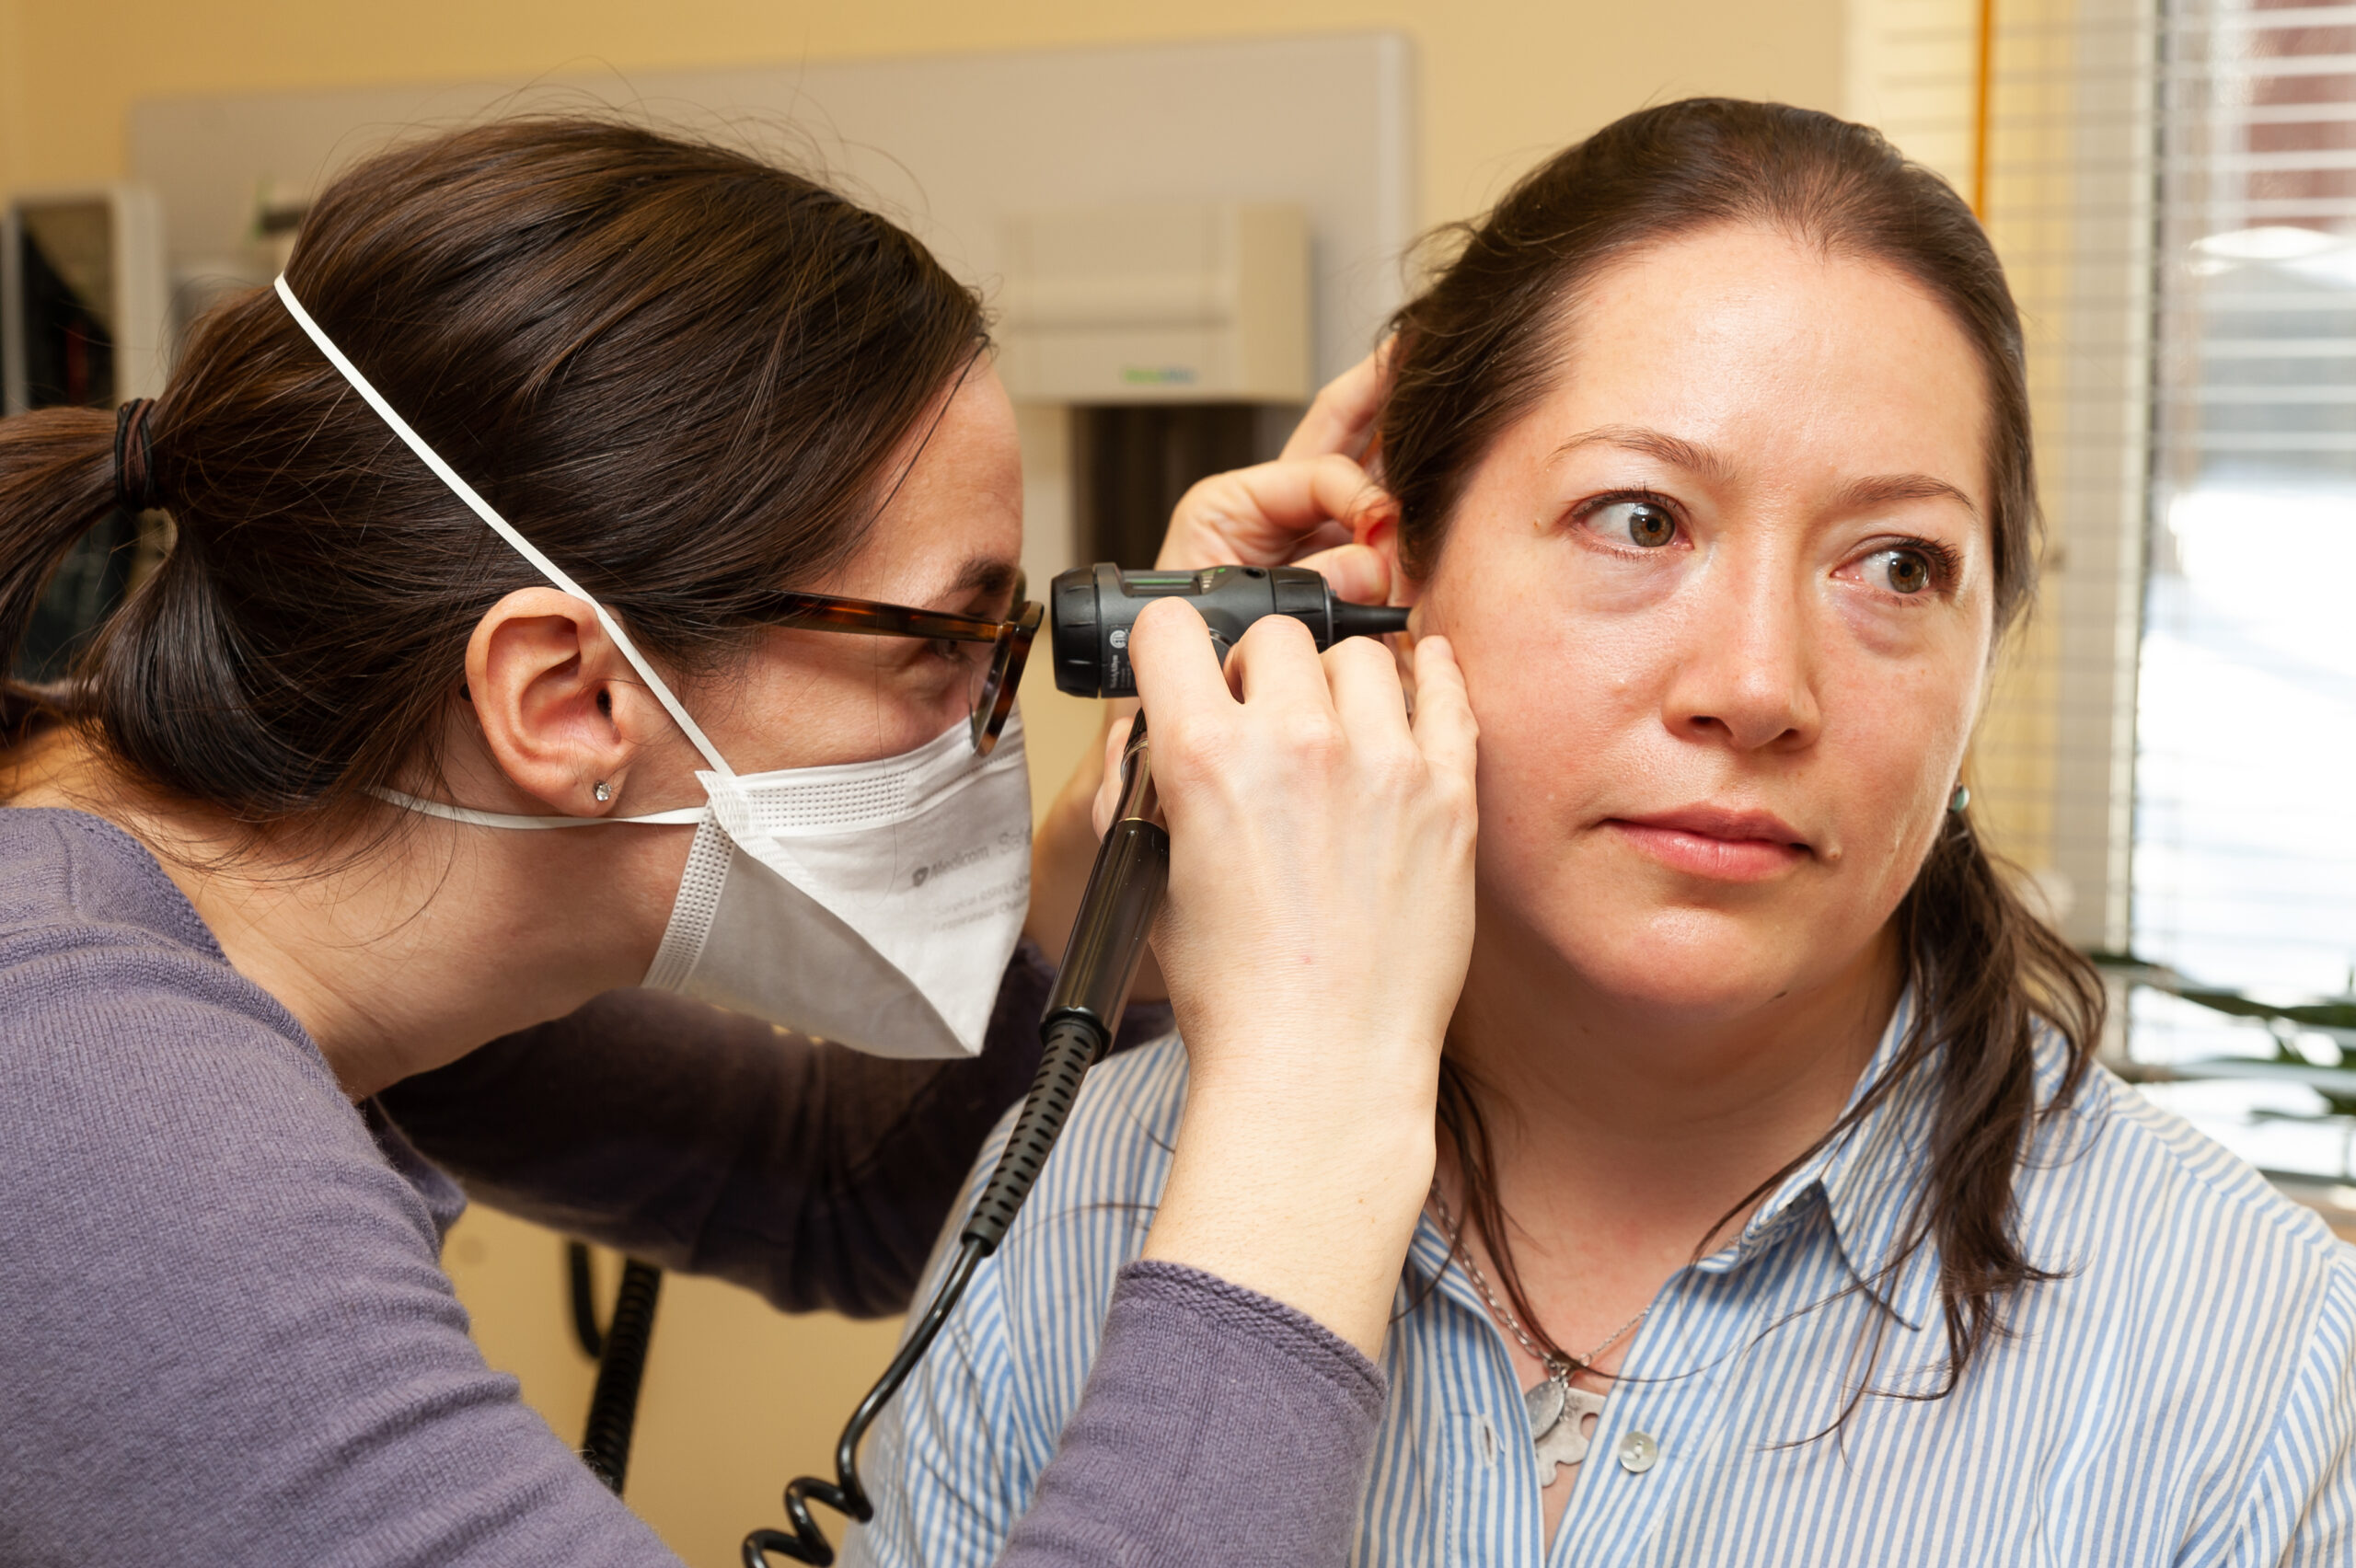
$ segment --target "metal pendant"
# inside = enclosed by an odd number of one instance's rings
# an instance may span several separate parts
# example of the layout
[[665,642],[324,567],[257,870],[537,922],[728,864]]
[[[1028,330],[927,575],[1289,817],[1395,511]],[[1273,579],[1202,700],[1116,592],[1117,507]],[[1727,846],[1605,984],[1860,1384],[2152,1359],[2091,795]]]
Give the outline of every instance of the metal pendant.
[[1590,1442],[1584,1426],[1588,1417],[1600,1417],[1606,1401],[1605,1395],[1570,1387],[1565,1378],[1553,1377],[1526,1390],[1524,1397],[1539,1467],[1542,1488],[1553,1485],[1561,1466],[1581,1464],[1587,1455]]
[[1567,1385],[1563,1379],[1550,1376],[1539,1384],[1526,1389],[1524,1396],[1530,1429],[1534,1440],[1542,1437],[1559,1422],[1565,1409]]

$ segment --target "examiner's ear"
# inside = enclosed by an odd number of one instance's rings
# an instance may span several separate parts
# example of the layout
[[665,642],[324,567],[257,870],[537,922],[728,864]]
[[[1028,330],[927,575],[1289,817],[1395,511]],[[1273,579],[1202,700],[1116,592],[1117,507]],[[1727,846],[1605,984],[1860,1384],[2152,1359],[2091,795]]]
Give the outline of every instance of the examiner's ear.
[[[551,588],[530,588],[509,594],[482,617],[469,640],[466,658],[466,692],[494,764],[521,792],[568,816],[603,815],[620,794],[646,721],[640,709],[653,706],[589,604]],[[597,799],[598,784],[606,786],[606,800]]]

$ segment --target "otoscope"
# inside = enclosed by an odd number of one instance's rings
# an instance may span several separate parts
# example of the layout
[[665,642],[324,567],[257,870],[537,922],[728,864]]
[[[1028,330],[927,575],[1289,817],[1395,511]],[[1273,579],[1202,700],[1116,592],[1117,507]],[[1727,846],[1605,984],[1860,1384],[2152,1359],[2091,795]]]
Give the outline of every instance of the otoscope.
[[[928,1350],[984,1259],[995,1251],[1025,1201],[1070,1113],[1082,1078],[1111,1046],[1166,888],[1170,841],[1155,800],[1145,716],[1138,714],[1122,755],[1119,803],[1095,859],[1041,1023],[1042,1060],[998,1163],[961,1231],[959,1250],[922,1317],[847,1424],[835,1450],[836,1480],[801,1477],[786,1486],[783,1502],[791,1530],[756,1529],[743,1543],[744,1568],[768,1568],[769,1551],[806,1564],[832,1564],[836,1554],[809,1510],[813,1499],[862,1524],[874,1513],[857,1474],[858,1448],[871,1424]],[[1378,636],[1405,629],[1408,610],[1340,602],[1320,573],[1307,568],[1225,566],[1193,571],[1141,571],[1103,563],[1061,572],[1053,582],[1050,602],[1055,682],[1067,694],[1092,698],[1135,696],[1134,672],[1126,652],[1133,622],[1147,605],[1162,597],[1186,597],[1204,617],[1221,660],[1252,623],[1269,615],[1288,615],[1307,624],[1319,650],[1354,635]]]

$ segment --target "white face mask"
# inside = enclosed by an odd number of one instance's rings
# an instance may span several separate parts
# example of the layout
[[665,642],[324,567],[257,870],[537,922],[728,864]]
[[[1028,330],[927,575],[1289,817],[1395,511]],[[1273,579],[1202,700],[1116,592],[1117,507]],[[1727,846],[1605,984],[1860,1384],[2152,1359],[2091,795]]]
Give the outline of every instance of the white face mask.
[[737,776],[614,618],[494,511],[414,432],[315,323],[281,276],[275,288],[293,317],[344,378],[448,487],[558,589],[590,605],[606,632],[710,767],[698,773],[708,805],[625,818],[534,817],[479,812],[381,790],[391,801],[438,818],[495,828],[540,829],[634,824],[699,824],[666,931],[643,985],[682,993],[875,1055],[917,1058],[976,1054],[1028,907],[1031,813],[1020,717],[1012,714],[988,756],[975,755],[966,721],[915,751],[876,761]]

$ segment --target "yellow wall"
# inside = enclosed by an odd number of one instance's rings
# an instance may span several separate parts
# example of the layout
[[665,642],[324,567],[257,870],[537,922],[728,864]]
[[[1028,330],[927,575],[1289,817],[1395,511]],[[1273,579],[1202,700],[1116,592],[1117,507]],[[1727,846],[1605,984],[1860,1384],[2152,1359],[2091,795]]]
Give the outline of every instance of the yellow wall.
[[26,153],[30,141],[24,124],[23,94],[30,75],[22,40],[23,0],[0,0],[0,191],[29,181],[30,167]]
[[[1384,29],[1411,34],[1418,50],[1424,220],[1470,214],[1537,156],[1644,102],[1705,91],[1842,108],[1845,14],[1842,0],[1654,0],[1643,5],[1536,0],[1199,0],[1149,6],[1097,0],[842,0],[826,7],[784,0],[0,0],[0,189],[115,178],[123,171],[128,106],[144,98],[353,85],[787,62],[801,59]],[[779,1519],[776,1493],[783,1479],[824,1463],[837,1426],[889,1349],[893,1326],[780,1318],[741,1291],[676,1278],[666,1285],[629,1496],[690,1562],[722,1568],[746,1527]],[[527,1395],[568,1440],[577,1438],[591,1374],[569,1341],[556,1238],[495,1214],[475,1213],[454,1234],[446,1257],[490,1361],[522,1377]],[[1038,691],[1025,694],[1035,738],[1085,729],[1089,717]]]
[[[785,1480],[802,1474],[831,1475],[831,1450],[842,1421],[866,1391],[896,1342],[898,1322],[854,1322],[830,1315],[782,1318],[752,1294],[710,1281],[668,1276],[663,1285],[625,1496],[686,1561],[699,1568],[723,1568],[737,1562],[737,1542],[755,1525],[783,1525],[779,1498]],[[569,1443],[578,1443],[588,1406],[594,1370],[572,1340],[559,1237],[479,1206],[461,1219],[445,1246],[445,1262],[473,1320],[475,1339],[491,1366],[518,1376],[525,1397]],[[601,1318],[618,1275],[615,1259],[599,1254]],[[831,1533],[838,1521],[820,1511]]]
[[123,166],[126,106],[138,98],[380,82],[518,76],[607,65],[619,70],[1387,28],[1414,37],[1423,75],[1425,216],[1461,216],[1533,156],[1647,100],[1706,91],[1784,99],[1837,110],[1843,85],[1842,0],[1656,0],[1641,5],[1553,0],[1196,0],[1145,5],[1107,0],[837,0],[830,6],[779,0],[0,0],[0,149],[9,184],[113,178]]

